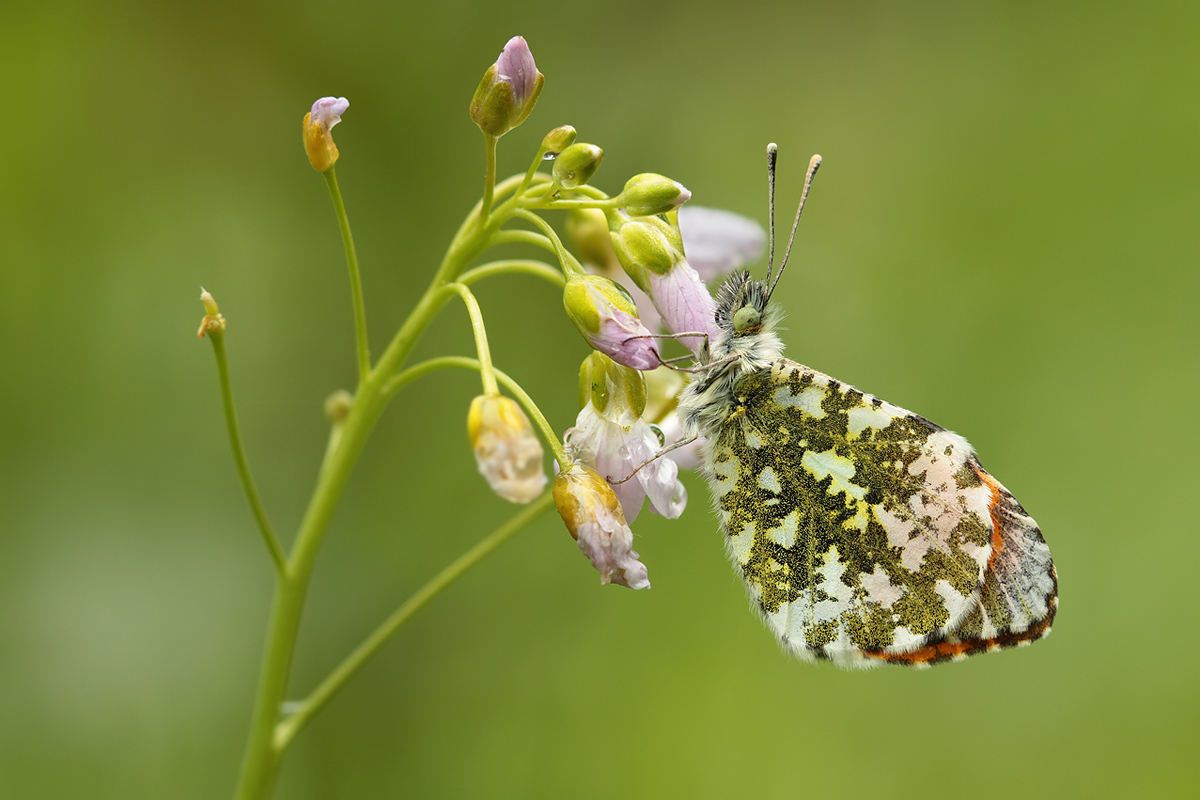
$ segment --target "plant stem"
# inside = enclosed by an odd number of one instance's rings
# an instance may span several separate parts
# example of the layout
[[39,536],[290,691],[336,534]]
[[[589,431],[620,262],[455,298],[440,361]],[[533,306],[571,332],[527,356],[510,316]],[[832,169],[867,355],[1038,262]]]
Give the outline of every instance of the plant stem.
[[[496,215],[487,226],[481,224],[476,208],[457,232],[434,278],[373,369],[368,370],[360,384],[339,440],[319,471],[314,492],[298,532],[292,554],[281,571],[274,597],[250,731],[237,796],[241,800],[260,800],[271,795],[283,755],[274,742],[274,732],[286,694],[302,611],[315,561],[334,512],[369,435],[386,404],[385,385],[400,368],[435,315],[454,294],[444,285],[487,246],[506,216]],[[501,185],[510,192],[519,182],[519,178]]]
[[364,301],[358,261],[346,211],[337,180],[334,167],[330,167],[324,174],[334,207],[341,233],[348,266],[351,286],[356,338],[356,352],[360,384],[365,380],[370,370],[370,364]]
[[578,261],[564,246],[552,226],[538,215],[524,209],[514,211],[513,216],[529,221],[541,230],[553,245],[556,254],[565,273],[569,276],[583,274],[584,270]]
[[[537,425],[559,464],[569,463],[570,459],[563,448],[554,430],[532,399],[516,381],[500,370],[494,370],[495,375],[499,383],[503,384],[523,406],[528,414]],[[410,383],[418,378],[437,370],[450,367],[478,370],[482,367],[478,360],[459,356],[446,356],[427,360],[405,370],[393,378],[384,388],[385,396],[389,400]]]
[[300,528],[292,554],[276,588],[251,731],[238,797],[244,800],[269,797],[278,773],[282,752],[273,743],[273,733],[285,698],[300,620],[317,552],[352,470],[383,407],[378,388],[368,381],[360,392],[348,417],[335,453],[319,476],[317,486]]
[[277,726],[274,739],[275,750],[283,751],[307,724],[384,645],[401,628],[421,609],[468,570],[511,538],[518,532],[552,506],[552,493],[546,492],[543,496],[519,512],[512,518],[449,565],[408,599],[337,667],[322,682],[303,702],[297,711]]
[[544,202],[530,201],[523,203],[523,207],[533,207],[552,210],[557,209],[563,210],[570,209],[596,209],[603,210],[618,207],[620,202],[619,197],[602,200],[561,199]]
[[493,244],[517,243],[532,244],[547,250],[557,255],[558,251],[550,240],[546,237],[533,231],[517,229],[507,229],[498,232],[493,239]]
[[468,287],[460,283],[456,282],[447,285],[447,289],[455,292],[462,298],[467,309],[472,325],[480,367],[480,373],[482,380],[484,393],[493,396],[499,395],[499,390],[496,382],[495,371],[492,363],[486,330],[481,311],[475,298]]
[[210,328],[207,332],[213,346],[218,371],[226,422],[232,451],[241,482],[258,527],[278,573],[282,575],[286,568],[286,555],[269,520],[252,475],[245,452],[236,415],[226,353],[223,330]]
[[486,224],[491,211],[494,196],[496,173],[496,158],[498,137],[484,133],[485,145],[485,185],[480,217],[481,222]]
[[497,275],[522,273],[541,278],[561,289],[565,282],[562,274],[544,262],[526,259],[510,259],[490,262],[471,269],[459,276],[458,283],[468,286],[483,279]]
[[[493,196],[502,196],[519,186],[524,176],[514,176],[489,190],[460,226],[425,292],[373,368],[361,366],[367,352],[360,288],[353,289],[356,297],[356,326],[359,330],[360,384],[340,437],[323,464],[291,554],[281,570],[274,597],[249,736],[237,794],[238,800],[261,800],[269,796],[275,784],[287,740],[277,741],[274,735],[285,699],[302,611],[317,556],[331,520],[358,459],[388,400],[395,377],[433,318],[455,293],[447,286],[464,268],[496,239],[500,226],[510,217],[519,202],[514,196],[492,213],[487,210]],[[551,442],[557,444],[553,431],[521,388],[512,382],[510,389],[532,412]],[[354,251],[343,212],[339,214],[349,254]],[[358,287],[357,262],[350,254],[352,285]],[[336,193],[336,184],[331,182],[335,206],[340,208],[340,195]],[[496,377],[507,386],[508,378],[497,372]],[[494,183],[494,163],[488,184]],[[471,359],[476,370],[480,363]]]

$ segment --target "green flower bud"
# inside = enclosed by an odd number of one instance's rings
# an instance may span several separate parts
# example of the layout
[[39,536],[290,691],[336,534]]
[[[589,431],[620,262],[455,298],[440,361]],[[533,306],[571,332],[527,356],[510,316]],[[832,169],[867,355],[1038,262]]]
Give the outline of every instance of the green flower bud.
[[573,209],[568,212],[566,225],[567,235],[575,253],[582,262],[602,270],[619,268],[609,234],[609,226],[603,211],[596,209]]
[[690,191],[677,182],[658,174],[644,173],[633,177],[626,184],[618,199],[630,216],[650,216],[664,213],[676,209],[692,197]]
[[567,125],[556,128],[547,133],[543,140],[542,148],[545,153],[557,155],[573,144],[576,137],[576,131],[572,126]]
[[603,149],[591,144],[572,144],[560,153],[553,166],[552,175],[556,183],[563,188],[572,189],[587,183],[598,168],[603,157]]
[[633,300],[621,286],[608,278],[589,274],[582,274],[570,278],[564,288],[564,304],[569,316],[576,325],[585,335],[597,333],[601,328],[600,311],[602,307],[618,312],[622,312],[636,318],[637,310]]
[[585,407],[590,402],[598,412],[610,419],[632,422],[640,417],[645,410],[647,401],[646,383],[640,371],[618,364],[602,353],[595,351],[584,360],[580,370],[579,397],[581,407]]
[[613,249],[626,272],[643,291],[650,293],[649,273],[664,275],[677,264],[685,261],[682,242],[677,227],[656,216],[629,219],[618,213],[611,213],[608,218]]
[[327,419],[336,425],[344,422],[352,410],[354,398],[347,390],[337,390],[326,399],[324,408]]

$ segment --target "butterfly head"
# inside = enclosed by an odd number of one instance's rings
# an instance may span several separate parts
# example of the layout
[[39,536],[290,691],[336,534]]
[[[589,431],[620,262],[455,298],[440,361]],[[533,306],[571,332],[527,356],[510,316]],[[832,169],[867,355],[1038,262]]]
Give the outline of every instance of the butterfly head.
[[751,336],[761,333],[771,321],[768,317],[768,291],[764,283],[750,278],[748,272],[740,271],[730,276],[722,286],[717,300],[716,321],[721,330],[733,336]]
[[718,295],[715,320],[722,334],[714,344],[712,356],[716,359],[736,353],[756,365],[777,356],[781,346],[773,331],[781,318],[781,313],[769,300],[768,288],[764,282],[752,279],[746,271],[740,271],[730,276],[722,286]]

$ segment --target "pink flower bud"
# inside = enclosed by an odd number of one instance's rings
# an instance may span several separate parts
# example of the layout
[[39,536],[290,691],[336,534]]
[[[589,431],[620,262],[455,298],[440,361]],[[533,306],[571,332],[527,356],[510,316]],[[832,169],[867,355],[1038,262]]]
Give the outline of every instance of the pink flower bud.
[[545,78],[537,69],[531,52],[523,37],[518,36],[510,39],[495,63],[486,71],[473,97],[470,108],[471,117],[484,133],[494,136],[500,136],[523,123],[533,109]]
[[639,370],[654,369],[660,365],[657,344],[640,320],[633,302],[614,281],[595,275],[579,275],[570,279],[564,289],[564,306],[573,323],[593,348],[607,355],[620,364]]

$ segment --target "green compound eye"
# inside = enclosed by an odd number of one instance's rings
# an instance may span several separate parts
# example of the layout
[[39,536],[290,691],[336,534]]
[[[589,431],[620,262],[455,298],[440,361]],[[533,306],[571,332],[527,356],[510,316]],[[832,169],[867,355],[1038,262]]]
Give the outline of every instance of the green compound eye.
[[742,333],[758,325],[760,321],[760,314],[755,308],[748,306],[744,306],[736,311],[733,318],[733,323],[735,332]]

